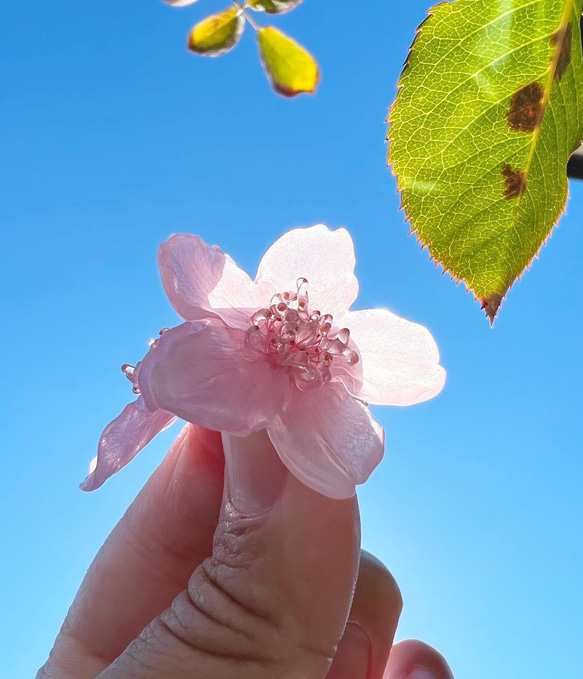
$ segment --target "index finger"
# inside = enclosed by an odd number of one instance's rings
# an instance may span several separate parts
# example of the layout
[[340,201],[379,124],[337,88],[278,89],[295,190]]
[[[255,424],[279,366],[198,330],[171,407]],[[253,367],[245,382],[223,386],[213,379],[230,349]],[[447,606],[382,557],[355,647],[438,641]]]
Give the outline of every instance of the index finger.
[[71,607],[51,654],[51,658],[40,677],[50,677],[57,667],[76,667],[72,679],[87,679],[95,676],[115,659],[152,619],[168,607],[176,595],[185,588],[194,569],[211,553],[213,536],[218,519],[222,497],[224,459],[220,434],[187,424],[163,461],[112,532],[95,558]]

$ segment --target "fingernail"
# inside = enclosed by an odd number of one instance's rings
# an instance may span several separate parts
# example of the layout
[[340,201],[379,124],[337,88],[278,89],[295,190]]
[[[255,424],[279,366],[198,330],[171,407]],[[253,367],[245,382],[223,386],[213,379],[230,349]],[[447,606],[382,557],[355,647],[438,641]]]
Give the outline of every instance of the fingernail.
[[228,434],[222,434],[226,470],[225,479],[225,490],[228,500],[239,513],[251,516],[262,514],[271,509],[281,494],[285,482],[286,470],[279,458],[265,430],[243,437],[238,437]]
[[326,679],[368,679],[372,647],[370,640],[363,627],[356,623],[349,622],[347,625],[328,675]]

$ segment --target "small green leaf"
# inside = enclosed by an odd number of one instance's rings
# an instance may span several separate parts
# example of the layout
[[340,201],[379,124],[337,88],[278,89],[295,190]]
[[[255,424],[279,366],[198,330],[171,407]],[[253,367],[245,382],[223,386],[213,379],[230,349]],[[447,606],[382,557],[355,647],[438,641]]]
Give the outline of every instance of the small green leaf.
[[243,32],[245,20],[240,9],[233,7],[205,19],[196,25],[191,31],[188,38],[188,49],[201,55],[215,57],[225,53],[232,49],[238,42]]
[[304,1],[302,0],[248,0],[248,1],[246,6],[256,11],[263,11],[269,14],[282,14],[291,11]]
[[389,160],[392,164],[408,219],[421,243],[427,246],[431,257],[474,292],[492,322],[508,289],[530,264],[561,215],[567,199],[566,163],[583,137],[583,71],[579,22],[583,0],[508,0],[492,2],[481,0],[457,0],[436,5],[418,30],[399,83],[399,91],[389,116]]
[[262,62],[274,89],[279,93],[285,96],[292,97],[304,92],[313,93],[317,86],[319,79],[318,65],[310,53],[292,39],[274,27],[265,27],[258,30],[258,40]]

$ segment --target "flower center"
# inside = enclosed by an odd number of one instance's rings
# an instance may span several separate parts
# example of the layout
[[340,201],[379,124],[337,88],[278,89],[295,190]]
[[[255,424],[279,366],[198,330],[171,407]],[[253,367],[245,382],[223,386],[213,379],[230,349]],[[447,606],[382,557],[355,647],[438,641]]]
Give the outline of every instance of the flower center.
[[333,367],[341,365],[345,367],[357,365],[361,357],[354,349],[349,347],[350,333],[348,329],[344,328],[337,331],[333,329],[333,317],[329,314],[322,314],[317,310],[310,311],[308,301],[308,281],[304,278],[298,278],[296,292],[289,291],[278,294],[272,298],[269,308],[260,309],[250,317],[251,326],[246,333],[244,353],[250,358],[256,358],[258,353],[268,357],[274,363],[288,370],[298,387],[303,390],[314,388],[330,381],[333,376]]

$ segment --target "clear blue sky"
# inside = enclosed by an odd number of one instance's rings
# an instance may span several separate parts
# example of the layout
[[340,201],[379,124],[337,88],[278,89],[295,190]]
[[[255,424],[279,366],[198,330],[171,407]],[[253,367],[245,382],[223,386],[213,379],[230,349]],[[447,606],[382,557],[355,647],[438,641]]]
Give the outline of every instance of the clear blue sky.
[[30,2],[6,2],[2,9],[0,139],[0,190],[3,388],[0,499],[2,526],[0,653],[3,678],[26,679],[43,662],[69,604],[96,550],[160,459],[177,429],[160,437],[125,470],[93,495],[78,490],[102,428],[128,400],[128,386],[118,367],[141,358],[151,335],[177,320],[159,284],[155,260],[156,246],[173,232],[189,231],[221,246],[252,272],[266,247],[288,228],[320,222],[349,228],[356,242],[362,307],[382,306],[429,326],[440,345],[449,380],[441,398],[414,408],[376,410],[387,431],[387,457],[361,493],[365,546],[383,559],[399,580],[406,604],[398,637],[421,637],[446,654],[458,679],[544,679],[572,675],[583,663],[581,611],[583,607],[582,483],[583,285],[583,185],[572,185],[568,213],[533,268],[512,290],[493,331],[470,296],[437,271],[407,232],[391,173],[385,167],[384,120],[407,48],[426,9],[426,0],[357,2],[310,0],[276,23],[317,54],[324,74],[318,96],[287,101],[272,94],[260,69],[251,30],[233,54],[211,61],[188,55],[183,46],[190,24],[228,3],[205,0],[180,11],[155,0]]

